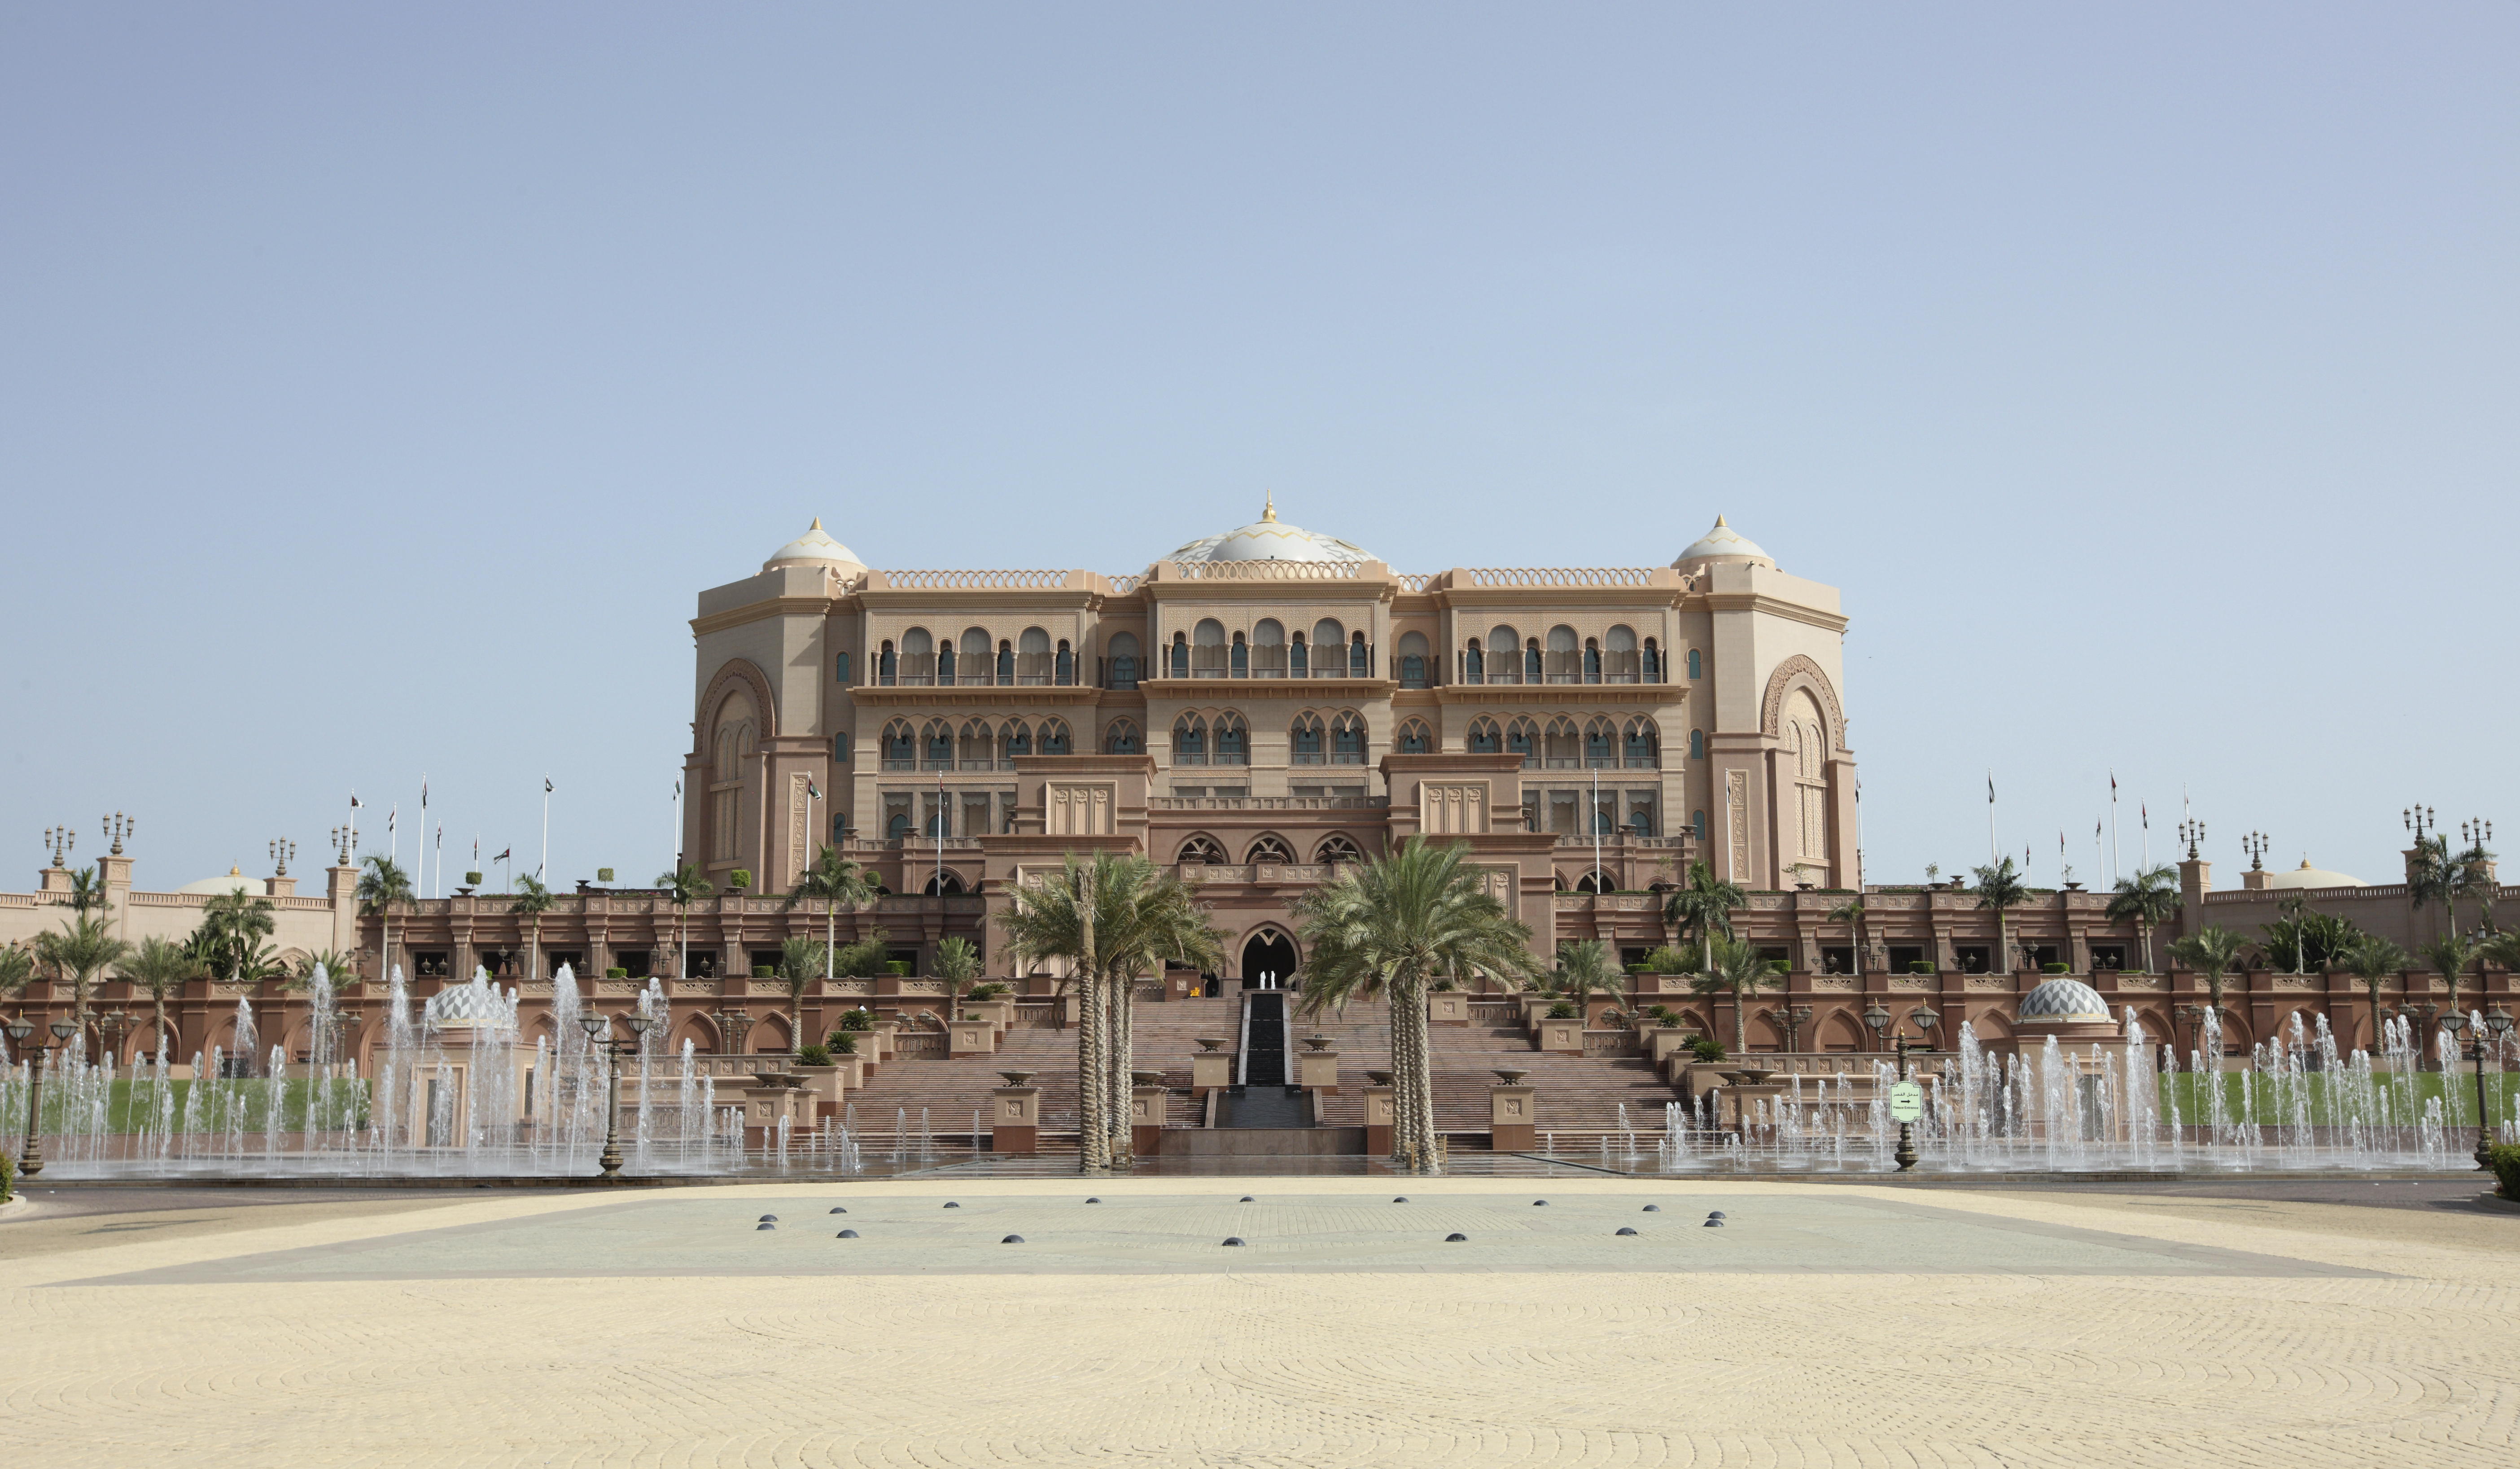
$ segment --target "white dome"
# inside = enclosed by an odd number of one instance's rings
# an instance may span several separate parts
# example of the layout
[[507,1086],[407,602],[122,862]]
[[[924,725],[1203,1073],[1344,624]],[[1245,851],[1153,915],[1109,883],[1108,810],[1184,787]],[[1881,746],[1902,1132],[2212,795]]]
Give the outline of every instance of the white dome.
[[1278,522],[1270,499],[1259,522],[1186,544],[1163,559],[1196,563],[1255,561],[1326,562],[1350,563],[1373,559],[1371,554],[1348,542]]
[[2017,1022],[2110,1022],[2112,1018],[2107,1001],[2088,984],[2070,978],[2056,977],[2046,980],[2023,996],[2016,1010]]
[[1673,564],[1674,568],[1686,571],[1715,563],[1748,564],[1752,563],[1765,564],[1774,570],[1775,562],[1763,549],[1732,529],[1720,513],[1713,528],[1680,554]]
[[805,533],[778,550],[762,567],[764,572],[794,566],[833,566],[853,571],[863,571],[866,567],[854,552],[825,532],[817,516]]
[[486,972],[477,968],[469,985],[445,987],[425,1002],[423,1010],[424,1025],[438,1029],[462,1026],[515,1026],[518,1002],[513,993],[505,993],[488,983]]
[[2337,872],[2315,868],[2305,859],[2299,868],[2288,872],[2269,873],[2263,886],[2267,889],[2309,890],[2335,888],[2357,888],[2367,886],[2357,878]]
[[263,879],[245,877],[238,866],[232,866],[230,873],[223,877],[209,878],[186,884],[174,891],[180,894],[211,895],[242,892],[253,896],[267,895]]

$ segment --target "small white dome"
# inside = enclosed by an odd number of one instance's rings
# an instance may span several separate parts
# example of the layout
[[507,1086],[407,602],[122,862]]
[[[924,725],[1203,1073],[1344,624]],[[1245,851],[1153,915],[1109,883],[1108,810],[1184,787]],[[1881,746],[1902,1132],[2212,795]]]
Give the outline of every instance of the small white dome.
[[1732,529],[1720,513],[1713,528],[1680,554],[1673,564],[1674,568],[1686,572],[1720,563],[1736,564],[1763,564],[1774,570],[1775,562],[1763,549]]
[[2358,888],[2366,886],[2362,880],[2339,872],[2315,868],[2305,859],[2299,868],[2292,871],[2269,873],[2263,886],[2267,889],[2310,890],[2335,888]]
[[1273,496],[1265,506],[1262,521],[1186,544],[1162,559],[1170,561],[1199,563],[1218,562],[1270,561],[1353,563],[1372,559],[1371,553],[1337,538],[1317,534],[1276,520]]
[[863,571],[866,567],[854,552],[825,532],[817,516],[806,533],[779,549],[763,566],[764,573],[788,567],[830,566],[851,571]]
[[180,894],[211,895],[242,892],[253,896],[267,895],[263,880],[244,876],[238,866],[232,866],[229,874],[223,877],[209,878],[186,884],[174,891]]
[[2093,988],[2084,982],[2064,977],[2047,979],[2023,996],[2016,1010],[2016,1020],[2023,1022],[2109,1022],[2113,1019],[2107,1001]]
[[518,999],[489,984],[486,972],[477,968],[470,985],[445,987],[426,1001],[423,1008],[424,1025],[432,1028],[494,1026],[515,1026]]

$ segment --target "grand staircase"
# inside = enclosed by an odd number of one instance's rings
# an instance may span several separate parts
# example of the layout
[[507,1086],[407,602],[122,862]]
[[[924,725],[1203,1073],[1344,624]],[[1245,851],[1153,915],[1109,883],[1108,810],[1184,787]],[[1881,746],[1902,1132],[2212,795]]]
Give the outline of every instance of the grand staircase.
[[[1432,1027],[1429,1032],[1437,1131],[1484,1136],[1490,1125],[1488,1091],[1498,1080],[1492,1069],[1508,1066],[1529,1072],[1523,1082],[1534,1087],[1535,1124],[1540,1132],[1587,1139],[1621,1129],[1623,1103],[1627,1126],[1660,1132],[1665,1104],[1681,1097],[1642,1058],[1544,1054],[1533,1050],[1527,1032],[1519,1025],[1482,1025],[1475,1021],[1468,1027]],[[1345,1019],[1327,1014],[1317,1023],[1298,1018],[1291,1025],[1296,1055],[1307,1049],[1300,1037],[1316,1033],[1328,1034],[1340,1056],[1340,1094],[1323,1098],[1318,1112],[1323,1125],[1362,1125],[1366,1072],[1389,1068],[1390,1036],[1387,1015],[1377,1006],[1354,1008]]]

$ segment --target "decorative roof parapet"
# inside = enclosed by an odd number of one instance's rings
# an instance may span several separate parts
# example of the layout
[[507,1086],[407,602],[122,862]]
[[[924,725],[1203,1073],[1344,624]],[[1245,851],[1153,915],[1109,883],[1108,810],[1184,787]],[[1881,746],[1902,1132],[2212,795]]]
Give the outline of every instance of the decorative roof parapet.
[[1679,587],[1686,584],[1685,579],[1669,568],[1462,568],[1470,586],[1598,587],[1655,586]]
[[1354,579],[1384,574],[1382,564],[1372,561],[1310,561],[1245,560],[1238,561],[1162,561],[1149,568],[1150,580],[1263,580]]
[[1079,578],[1090,578],[1094,574],[1062,570],[878,570],[868,573],[869,589],[910,590],[944,589],[1063,589],[1078,585]]

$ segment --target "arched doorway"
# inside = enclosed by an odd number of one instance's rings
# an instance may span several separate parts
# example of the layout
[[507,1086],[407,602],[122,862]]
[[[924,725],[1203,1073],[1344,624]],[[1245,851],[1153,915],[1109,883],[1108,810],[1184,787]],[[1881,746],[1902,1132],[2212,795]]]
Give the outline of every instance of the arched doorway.
[[1298,955],[1290,939],[1277,930],[1265,929],[1251,936],[1243,946],[1240,965],[1241,983],[1245,988],[1268,987],[1291,987],[1291,977],[1298,964]]

